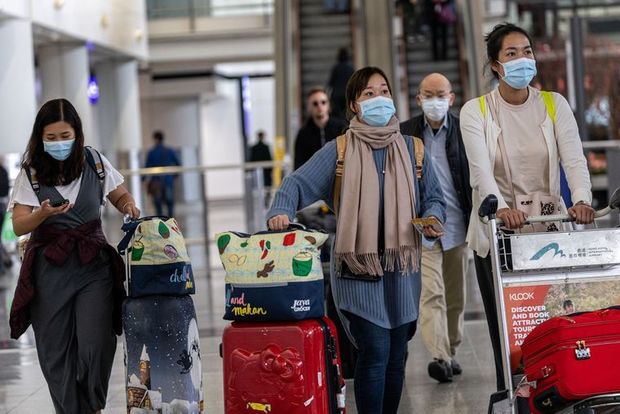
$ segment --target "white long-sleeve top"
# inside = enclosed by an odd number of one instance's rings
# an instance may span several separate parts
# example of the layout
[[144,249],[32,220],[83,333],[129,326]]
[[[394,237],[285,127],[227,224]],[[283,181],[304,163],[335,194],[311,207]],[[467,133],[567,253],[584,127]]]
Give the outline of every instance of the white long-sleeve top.
[[[550,118],[540,93],[537,89],[529,87],[529,98],[521,105],[512,105],[504,101],[497,88],[485,97],[487,110],[482,114],[479,98],[472,99],[463,106],[460,115],[462,135],[469,163],[473,207],[466,242],[481,257],[486,257],[490,248],[486,227],[478,217],[478,209],[483,199],[491,193],[498,197],[498,209],[511,206],[513,186],[516,194],[526,195],[536,192],[543,192],[560,199],[563,208],[560,193],[560,163],[565,171],[573,202],[583,201],[590,204],[592,199],[590,177],[583,151],[576,121],[568,103],[560,94],[552,93],[555,104],[555,122]],[[508,183],[498,145],[500,134],[505,144],[513,183]],[[539,150],[543,150],[542,158]]]

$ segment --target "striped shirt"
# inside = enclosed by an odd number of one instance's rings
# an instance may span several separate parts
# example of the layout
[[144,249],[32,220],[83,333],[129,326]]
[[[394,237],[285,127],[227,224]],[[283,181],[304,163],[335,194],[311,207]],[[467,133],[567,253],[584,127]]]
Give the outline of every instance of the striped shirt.
[[[384,276],[379,281],[366,281],[336,277],[332,260],[332,290],[337,307],[361,317],[383,328],[392,329],[417,319],[421,284],[419,271],[412,274],[403,274],[392,272],[384,272]],[[308,161],[293,173],[285,178],[275,197],[267,216],[271,217],[282,214],[287,215],[292,222],[297,211],[319,200],[325,201],[333,209],[333,188],[337,156],[336,140],[329,142]],[[423,169],[423,177],[421,181],[416,180],[416,215],[421,217],[434,216],[445,222],[445,204],[440,184],[434,172],[430,158],[425,155]],[[382,172],[384,168],[385,148],[372,151],[379,179],[380,209],[379,223],[383,223],[382,216],[384,178]],[[415,162],[412,138],[404,137],[410,154],[415,177]]]

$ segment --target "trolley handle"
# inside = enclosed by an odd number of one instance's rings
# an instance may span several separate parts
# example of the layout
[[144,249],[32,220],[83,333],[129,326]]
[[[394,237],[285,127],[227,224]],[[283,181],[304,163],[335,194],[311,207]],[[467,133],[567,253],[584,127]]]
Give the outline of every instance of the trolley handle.
[[[528,216],[524,224],[525,225],[536,223],[547,222],[552,222],[556,221],[563,222],[572,222],[576,220],[568,214],[553,214],[555,215],[550,215]],[[596,218],[603,217],[611,213],[612,210],[609,206],[602,209],[595,211],[594,216]],[[502,225],[504,221],[498,218],[496,220],[498,225]]]
[[[478,212],[481,220],[486,222],[490,219],[495,218],[498,226],[503,224],[503,221],[495,216],[497,209],[497,197],[493,194],[489,194],[483,201]],[[574,218],[568,214],[557,214],[553,215],[529,216],[525,222],[525,225],[534,223],[558,221],[563,222],[570,222],[574,221]],[[602,209],[595,211],[594,217],[597,218],[603,217],[609,214],[614,210],[620,208],[620,188],[617,188],[610,198],[609,205]]]

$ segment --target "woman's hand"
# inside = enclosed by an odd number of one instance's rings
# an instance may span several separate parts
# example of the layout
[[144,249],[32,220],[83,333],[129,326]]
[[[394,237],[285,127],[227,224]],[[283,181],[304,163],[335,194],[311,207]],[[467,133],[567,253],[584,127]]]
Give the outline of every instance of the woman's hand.
[[268,226],[270,230],[281,231],[281,230],[285,230],[289,227],[290,223],[290,221],[287,215],[277,215],[273,217],[271,217],[268,221]]
[[49,199],[46,199],[41,203],[40,208],[35,209],[31,206],[23,205],[16,203],[13,209],[13,214],[12,219],[14,232],[18,236],[24,235],[31,232],[35,229],[49,217],[68,212],[74,205],[69,203],[56,207],[52,207]]
[[65,213],[69,211],[73,206],[73,204],[69,203],[56,207],[52,207],[50,199],[46,199],[40,204],[39,214],[46,218],[56,215]]
[[[436,229],[431,225],[426,225],[428,226],[423,226],[423,233],[426,238],[433,239],[440,237],[444,234],[443,230]],[[432,217],[436,219],[437,218],[433,216],[429,216],[429,218]],[[439,222],[438,218],[437,221]]]
[[502,208],[497,211],[496,216],[503,221],[503,226],[509,229],[518,229],[522,228],[524,224],[527,219],[527,214],[519,210],[515,209],[506,208]]
[[134,202],[128,202],[122,209],[122,211],[123,215],[127,215],[131,217],[133,219],[137,219],[139,218],[141,213],[140,209],[136,206]]
[[594,214],[595,212],[593,208],[585,203],[581,202],[576,204],[572,207],[568,209],[569,215],[575,219],[575,224],[591,224],[594,220]]

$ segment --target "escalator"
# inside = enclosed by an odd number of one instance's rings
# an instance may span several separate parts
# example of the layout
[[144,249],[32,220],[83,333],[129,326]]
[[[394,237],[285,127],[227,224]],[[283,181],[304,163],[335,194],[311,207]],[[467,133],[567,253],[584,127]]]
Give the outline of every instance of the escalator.
[[332,66],[336,63],[336,59],[339,49],[344,47],[352,51],[352,40],[351,17],[350,12],[331,9],[327,6],[328,1],[320,0],[304,0],[299,2],[299,27],[300,65],[302,105],[305,105],[305,97],[308,91],[314,86],[325,86],[328,82]]

